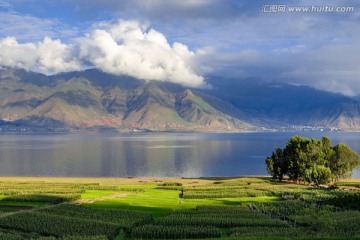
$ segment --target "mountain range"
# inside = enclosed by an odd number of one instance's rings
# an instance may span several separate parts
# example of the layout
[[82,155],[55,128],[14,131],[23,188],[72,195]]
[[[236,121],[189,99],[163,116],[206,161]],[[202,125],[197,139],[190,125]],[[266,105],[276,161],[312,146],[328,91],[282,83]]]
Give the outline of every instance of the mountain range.
[[4,68],[0,68],[0,126],[8,125],[21,126],[40,129],[68,131],[77,130],[112,129],[122,131],[148,130],[153,131],[185,131],[230,132],[258,131],[266,129],[288,129],[294,126],[305,126],[313,128],[339,129],[349,131],[360,131],[360,104],[358,99],[342,95],[314,89],[307,86],[296,86],[283,83],[270,82],[263,82],[252,79],[241,80],[212,77],[205,79],[210,86],[206,88],[191,88],[167,82],[151,81],[145,81],[126,76],[117,76],[105,73],[96,69],[90,69],[82,71],[62,73],[54,75],[46,75],[17,68]]

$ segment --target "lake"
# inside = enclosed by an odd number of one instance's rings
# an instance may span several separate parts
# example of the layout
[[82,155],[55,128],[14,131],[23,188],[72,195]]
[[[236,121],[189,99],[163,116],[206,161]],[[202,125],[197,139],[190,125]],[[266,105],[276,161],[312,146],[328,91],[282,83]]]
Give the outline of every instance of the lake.
[[[65,134],[43,135],[0,135],[0,176],[58,176],[81,177],[194,177],[268,175],[266,171],[265,158],[270,155],[275,147],[283,148],[287,141],[294,135],[298,135],[314,138],[320,138],[325,135],[331,138],[334,145],[343,142],[360,154],[360,133],[329,132],[303,132],[299,133],[258,133],[224,134],[180,133],[138,133],[116,134]],[[358,168],[354,173],[354,177],[360,177],[360,171]]]

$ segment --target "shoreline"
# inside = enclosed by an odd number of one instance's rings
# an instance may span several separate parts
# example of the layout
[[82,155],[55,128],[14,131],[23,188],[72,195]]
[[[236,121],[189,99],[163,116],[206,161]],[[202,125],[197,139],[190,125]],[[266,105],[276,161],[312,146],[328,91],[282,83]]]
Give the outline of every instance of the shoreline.
[[38,179],[42,179],[40,178],[47,179],[108,179],[124,179],[128,180],[147,179],[151,180],[162,179],[167,179],[188,180],[226,180],[244,178],[271,178],[271,176],[269,175],[251,175],[247,176],[222,176],[200,177],[145,177],[147,176],[141,177],[94,177],[72,176],[0,176],[0,180],[3,179],[14,179],[18,178],[31,179],[31,178]]
[[[187,181],[198,180],[209,181],[228,180],[246,178],[265,178],[272,179],[270,175],[260,175],[256,176],[252,175],[253,176],[224,176],[202,177],[84,177],[78,176],[80,177],[74,176],[0,176],[0,181],[8,179],[10,180],[15,179],[38,179],[61,180],[61,179],[68,180],[91,180],[89,179],[96,180],[125,180],[129,181],[133,180],[147,180],[151,181],[162,180],[180,180]],[[356,178],[351,178],[341,179],[340,182],[342,181],[353,180],[360,181],[360,178],[354,177]]]

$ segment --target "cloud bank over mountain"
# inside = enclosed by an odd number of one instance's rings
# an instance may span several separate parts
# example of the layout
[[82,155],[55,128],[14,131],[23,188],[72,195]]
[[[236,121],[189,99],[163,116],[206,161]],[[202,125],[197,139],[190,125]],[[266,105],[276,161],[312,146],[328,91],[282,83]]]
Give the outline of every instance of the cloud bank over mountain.
[[14,37],[7,37],[0,40],[0,66],[17,67],[49,73],[79,70],[90,67],[95,67],[100,69],[105,72],[117,75],[126,75],[145,80],[150,80],[167,81],[193,87],[205,86],[204,78],[196,73],[196,62],[197,52],[191,51],[186,45],[176,42],[170,44],[164,35],[160,32],[138,21],[129,21],[120,20],[109,22],[101,22],[94,25],[89,33],[82,37],[74,39],[72,44],[67,44],[56,38],[56,40],[46,37],[40,42],[29,42],[21,43]]
[[176,42],[170,45],[163,34],[153,29],[149,29],[147,26],[136,21],[117,21],[112,23],[99,23],[100,29],[96,29],[82,38],[78,39],[79,46],[80,50],[79,54],[80,58],[103,70],[103,71],[119,75],[123,74],[147,80],[171,81],[169,82],[179,83],[190,86],[197,86],[202,85],[204,79],[200,76],[194,73],[192,66],[196,53],[189,50],[187,46]]
[[28,70],[33,70],[38,69],[44,72],[61,72],[66,71],[79,70],[81,67],[80,63],[76,57],[74,49],[74,46],[65,44],[58,40],[53,40],[46,36],[42,42],[34,43],[19,43],[15,37],[8,37],[0,40],[0,46],[1,50],[0,55],[0,65],[4,66],[24,68]]
[[[96,66],[109,73],[128,74],[145,79],[176,82],[193,86],[200,86],[204,84],[203,76],[220,76],[242,81],[249,79],[258,79],[262,82],[282,82],[295,85],[306,85],[327,91],[340,93],[350,96],[360,95],[360,69],[357,64],[360,53],[360,2],[356,0],[343,1],[339,0],[274,0],[270,3],[266,0],[189,0],[179,1],[157,0],[102,0],[60,0],[54,1],[32,0],[32,5],[25,0],[0,0],[0,39],[4,40],[7,36],[14,37],[18,45],[15,49],[19,52],[20,47],[32,48],[25,44],[33,43],[36,48],[43,44],[45,35],[50,42],[59,40],[56,53],[49,53],[40,64],[39,57],[24,56],[25,59],[16,58],[16,64],[36,66],[39,71],[57,72],[61,69],[73,70],[77,68]],[[340,7],[349,7],[354,10],[345,12],[307,11],[289,11],[294,7],[321,8],[325,6],[333,8]],[[286,7],[283,12],[270,13],[263,10],[271,5]],[[136,19],[135,23],[125,21],[121,24],[116,19]],[[127,26],[128,30],[119,30],[120,25]],[[53,63],[46,63],[49,59],[58,60]],[[137,32],[137,35],[130,36],[130,32]],[[5,60],[8,64],[14,59]],[[142,23],[151,23],[151,28],[147,24]]]

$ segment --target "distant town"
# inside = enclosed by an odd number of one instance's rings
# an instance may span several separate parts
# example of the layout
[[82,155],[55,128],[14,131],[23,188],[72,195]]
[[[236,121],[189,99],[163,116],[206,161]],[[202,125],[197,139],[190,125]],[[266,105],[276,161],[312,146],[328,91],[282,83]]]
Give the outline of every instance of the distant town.
[[[335,127],[316,126],[296,125],[287,125],[289,126],[278,127],[280,128],[275,128],[261,127],[253,131],[256,132],[337,132],[344,131],[343,129]],[[19,126],[6,123],[7,124],[0,124],[0,133],[25,133],[48,132],[66,132],[70,130],[66,128],[53,129],[51,128],[44,128],[24,126]],[[145,130],[151,132],[153,132],[150,130]],[[135,129],[134,132],[136,132]]]
[[319,132],[323,132],[321,131],[327,132],[331,131],[332,132],[344,131],[344,130],[340,128],[334,127],[316,126],[298,125],[288,125],[290,126],[286,126],[277,128],[268,128],[262,127],[263,132],[264,131],[275,132],[312,132],[310,131]]

